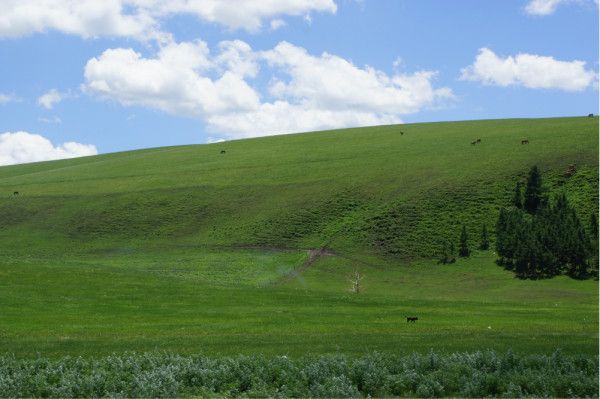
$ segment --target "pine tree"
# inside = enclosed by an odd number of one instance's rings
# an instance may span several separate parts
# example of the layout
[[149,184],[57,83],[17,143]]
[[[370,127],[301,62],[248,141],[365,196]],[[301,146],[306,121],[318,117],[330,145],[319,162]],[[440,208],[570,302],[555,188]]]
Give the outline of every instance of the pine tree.
[[479,249],[484,250],[488,250],[489,248],[489,239],[486,225],[484,223],[483,225],[481,235],[481,240],[480,244]]
[[455,254],[455,246],[453,242],[451,240],[449,243],[449,250],[450,258],[449,263],[453,263],[456,261]]
[[499,265],[504,263],[506,244],[506,231],[507,223],[506,213],[504,209],[505,208],[501,208],[496,225],[496,238],[495,245],[497,254],[500,256]]
[[527,183],[525,191],[524,206],[525,209],[528,213],[533,214],[537,211],[541,203],[543,202],[542,181],[541,175],[537,166],[533,166],[530,171],[528,176]]
[[523,198],[522,194],[521,183],[517,181],[515,188],[513,200],[513,204],[516,208],[521,209],[523,206]]
[[599,228],[598,223],[595,213],[592,213],[590,219],[590,228],[591,240],[594,241],[598,242],[598,233],[599,235],[598,226]]
[[589,260],[590,272],[593,276],[598,276],[599,258],[599,245],[598,226],[598,222],[595,213],[592,213],[590,219],[590,245],[591,255]]
[[442,244],[442,252],[438,263],[447,264],[454,263],[455,261],[455,255],[454,257],[455,249],[454,245],[451,241],[447,240],[444,240]]
[[460,237],[459,250],[459,256],[463,257],[467,257],[470,255],[470,251],[468,245],[468,237],[465,224],[463,225]]

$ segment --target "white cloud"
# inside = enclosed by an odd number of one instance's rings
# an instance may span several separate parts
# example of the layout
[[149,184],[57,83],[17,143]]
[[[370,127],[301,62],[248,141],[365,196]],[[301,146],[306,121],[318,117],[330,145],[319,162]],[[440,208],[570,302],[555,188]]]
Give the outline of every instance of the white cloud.
[[0,105],[6,104],[10,102],[15,102],[20,101],[18,98],[13,95],[0,93]]
[[503,58],[498,56],[491,50],[487,48],[481,48],[473,64],[462,69],[461,79],[466,80],[477,81],[487,85],[508,86],[522,86],[533,89],[557,89],[567,91],[581,91],[594,85],[597,79],[597,73],[592,70],[586,69],[586,62],[577,60],[571,61],[559,61],[552,57],[521,53],[514,57],[510,56]]
[[576,3],[582,4],[587,3],[592,3],[592,1],[598,6],[598,0],[530,0],[525,7],[525,12],[531,15],[544,16],[550,15],[555,12],[559,5],[563,4]]
[[402,123],[400,117],[396,115],[383,113],[379,114],[366,111],[318,109],[313,104],[305,103],[294,104],[287,101],[277,101],[270,103],[263,103],[256,109],[251,111],[211,116],[207,121],[211,129],[225,135],[230,138],[245,138],[308,131],[312,131],[337,128]]
[[305,49],[283,41],[272,50],[263,53],[263,57],[273,66],[281,69],[284,74],[289,76],[289,81],[275,80],[270,87],[271,94],[278,98],[287,97],[312,104],[316,109],[366,111],[376,113],[403,114],[412,113],[443,100],[452,98],[452,92],[447,88],[436,89],[431,85],[436,72],[422,71],[411,74],[396,74],[391,76],[368,66],[361,68],[341,57],[325,53],[318,57],[308,54]]
[[94,155],[98,154],[95,145],[75,143],[77,142],[68,142],[58,146],[54,146],[50,141],[43,136],[22,131],[16,132],[7,132],[0,134],[0,165],[9,165],[22,163],[43,161]]
[[[451,89],[433,87],[435,72],[421,71],[410,74],[387,74],[369,67],[360,68],[340,57],[325,53],[320,56],[309,55],[303,48],[284,42],[269,51],[255,52],[247,43],[240,41],[226,41],[219,44],[219,53],[211,56],[205,42],[198,41],[165,45],[154,58],[146,58],[131,49],[108,49],[100,57],[90,59],[85,68],[85,92],[115,100],[124,105],[142,105],[174,114],[196,117],[205,121],[211,131],[233,138],[353,126],[399,123],[401,114],[413,113],[453,98]],[[256,77],[262,65],[266,66],[266,73],[272,74],[269,92],[262,96],[245,80]]]
[[213,137],[209,137],[206,139],[206,143],[208,144],[221,143],[227,141],[223,138]]
[[271,30],[276,31],[274,30],[280,29],[280,28],[285,26],[286,24],[284,20],[280,19],[273,19],[275,20],[271,20],[270,24]]
[[223,41],[219,43],[220,54],[215,59],[216,63],[223,66],[227,69],[239,76],[244,77],[255,77],[259,71],[258,58],[257,54],[253,52],[252,48],[245,42],[238,40],[232,41]]
[[57,116],[54,116],[50,117],[44,117],[38,118],[39,121],[44,123],[51,124],[61,124],[62,122],[62,120]]
[[259,30],[262,26],[262,21],[266,19],[270,20],[277,16],[283,15],[294,16],[301,16],[308,15],[312,12],[325,12],[334,13],[338,10],[334,0],[263,0],[259,1],[245,0],[231,0],[227,1],[217,0],[172,0],[167,2],[160,0],[130,0],[155,15],[160,16],[176,14],[191,14],[205,21],[221,24],[231,29],[244,29],[251,32]]
[[[258,95],[244,80],[238,73],[227,70],[217,79],[213,80],[202,74],[208,68],[215,65],[208,58],[208,50],[204,42],[196,41],[177,44],[172,43],[162,48],[156,58],[144,58],[132,49],[109,49],[103,52],[101,56],[88,61],[85,68],[86,91],[119,101],[122,105],[141,105],[162,110],[174,114],[199,117],[220,113],[255,108],[259,102]],[[226,61],[243,70],[231,57],[225,57]]]
[[553,13],[556,9],[560,3],[564,2],[564,0],[532,0],[526,5],[525,10],[528,14],[535,15],[549,15]]
[[192,15],[203,21],[219,24],[231,29],[244,29],[253,33],[261,28],[264,20],[277,20],[277,16],[302,16],[314,12],[323,12],[336,13],[337,7],[334,0],[272,0],[268,1],[230,0],[226,1],[218,0],[91,0],[3,0],[0,18],[0,37],[16,37],[53,30],[86,38],[104,36],[136,38],[142,40],[155,39],[164,42],[171,36],[160,29],[161,21],[173,15]]
[[124,12],[128,2],[124,0],[99,0],[5,0],[2,3],[2,12],[0,16],[0,37],[16,37],[51,30],[57,30],[69,34],[79,35],[85,38],[103,36],[143,37],[155,29],[156,22],[146,13],[135,10],[131,13]]
[[52,109],[55,104],[59,103],[63,99],[63,95],[55,89],[51,89],[37,99],[38,105],[42,106],[47,109]]

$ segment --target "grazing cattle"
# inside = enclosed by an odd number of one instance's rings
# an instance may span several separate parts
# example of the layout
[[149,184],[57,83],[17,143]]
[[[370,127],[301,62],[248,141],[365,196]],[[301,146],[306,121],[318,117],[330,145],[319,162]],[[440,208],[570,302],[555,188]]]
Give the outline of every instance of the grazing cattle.
[[471,145],[476,145],[477,141],[473,141],[472,140]]
[[13,196],[18,196],[19,194],[18,190],[17,192],[16,190],[13,194]]
[[595,114],[592,113],[588,114],[588,117],[594,117],[594,115]]
[[522,146],[524,144],[529,144],[529,140],[527,139],[523,139],[521,142]]
[[418,319],[418,317],[410,316],[412,317],[406,317],[407,321],[407,323],[409,322],[413,322],[413,323],[417,321]]
[[481,143],[481,139],[479,137],[476,141],[477,143]]
[[220,152],[221,154],[225,154],[227,152],[225,150],[221,150]]
[[402,131],[400,131],[400,134],[403,135],[405,133]]

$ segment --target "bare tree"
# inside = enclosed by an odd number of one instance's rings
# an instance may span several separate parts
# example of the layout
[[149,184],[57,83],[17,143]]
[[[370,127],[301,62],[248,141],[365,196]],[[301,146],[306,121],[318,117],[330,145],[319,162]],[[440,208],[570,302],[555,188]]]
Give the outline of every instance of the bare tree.
[[349,280],[351,284],[351,292],[356,293],[354,294],[359,294],[362,288],[361,281],[364,277],[364,276],[360,274],[356,269],[351,276],[350,275]]

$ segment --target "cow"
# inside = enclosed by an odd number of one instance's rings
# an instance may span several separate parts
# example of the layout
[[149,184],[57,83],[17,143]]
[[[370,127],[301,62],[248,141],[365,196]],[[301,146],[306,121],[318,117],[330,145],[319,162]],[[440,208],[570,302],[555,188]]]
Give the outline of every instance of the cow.
[[221,154],[225,154],[227,152],[225,150],[221,150],[220,152]]
[[402,131],[400,131],[400,134],[403,135],[405,133]]
[[529,144],[529,140],[527,139],[524,139],[522,140],[521,141],[522,146],[524,144]]
[[471,145],[476,145],[477,143],[477,141],[473,141],[472,140]]
[[481,139],[479,137],[476,141],[476,143],[481,143]]
[[413,323],[417,321],[418,319],[418,317],[411,316],[407,316],[406,319],[407,319],[407,323],[409,322],[413,322]]
[[13,194],[13,196],[18,196],[19,194],[19,192],[18,191],[14,191]]

